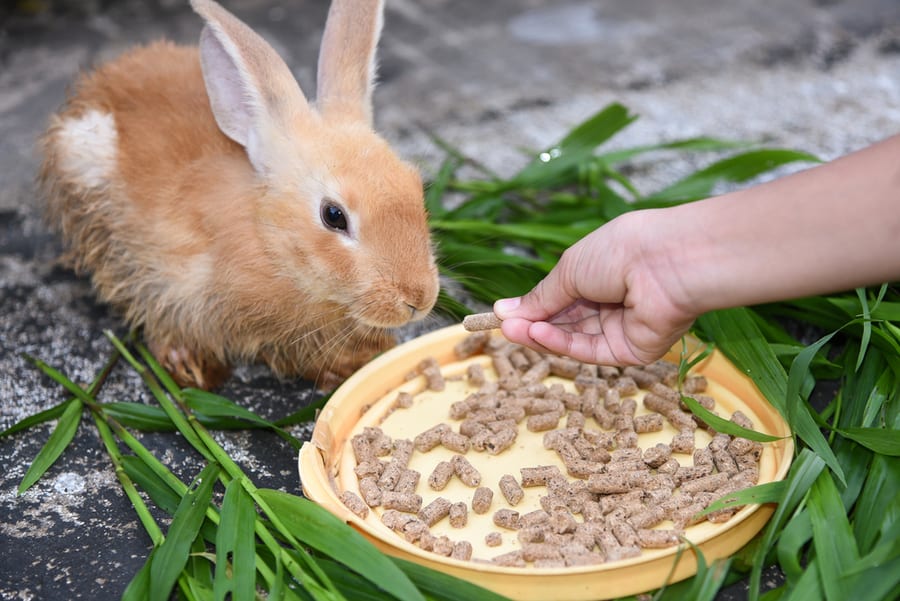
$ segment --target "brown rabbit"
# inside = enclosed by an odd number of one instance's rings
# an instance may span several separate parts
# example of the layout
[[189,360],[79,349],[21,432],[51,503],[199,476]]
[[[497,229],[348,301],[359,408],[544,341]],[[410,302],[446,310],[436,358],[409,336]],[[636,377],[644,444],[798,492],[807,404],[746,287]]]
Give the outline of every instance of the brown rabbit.
[[39,176],[48,200],[48,217],[67,245],[66,259],[81,273],[89,273],[98,295],[123,313],[129,325],[142,328],[150,350],[182,386],[215,387],[229,375],[231,364],[264,361],[279,377],[304,376],[329,389],[396,341],[390,330],[426,316],[434,305],[439,286],[418,172],[400,159],[372,129],[371,99],[375,53],[383,12],[381,0],[334,0],[329,13],[319,56],[316,107],[309,104],[285,63],[259,35],[211,0],[192,0],[192,6],[205,20],[198,49],[161,42],[136,49],[80,78],[62,111],[54,117],[42,141],[45,159]]

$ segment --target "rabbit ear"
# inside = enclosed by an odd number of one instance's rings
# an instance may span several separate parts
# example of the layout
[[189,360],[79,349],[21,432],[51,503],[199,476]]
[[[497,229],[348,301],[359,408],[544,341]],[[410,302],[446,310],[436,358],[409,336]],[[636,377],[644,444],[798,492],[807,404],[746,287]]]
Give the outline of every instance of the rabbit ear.
[[371,126],[372,120],[371,96],[375,77],[375,53],[382,26],[383,16],[383,0],[332,0],[321,45],[317,73],[317,108],[327,117],[335,115],[361,121]]
[[207,21],[200,37],[200,52],[203,75],[212,110],[219,127],[225,135],[245,147],[250,161],[259,174],[269,174],[272,170],[272,161],[277,160],[279,140],[289,124],[298,114],[309,111],[308,103],[288,67],[269,44],[246,25],[212,0],[191,0],[192,8]]

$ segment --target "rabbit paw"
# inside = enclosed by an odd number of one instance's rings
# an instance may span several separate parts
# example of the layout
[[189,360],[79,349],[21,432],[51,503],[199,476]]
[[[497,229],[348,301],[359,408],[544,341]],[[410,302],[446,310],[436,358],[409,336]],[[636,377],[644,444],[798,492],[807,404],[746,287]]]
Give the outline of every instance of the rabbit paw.
[[180,387],[191,387],[206,390],[214,389],[221,385],[230,375],[230,366],[222,363],[216,359],[189,349],[183,346],[171,346],[167,344],[156,344],[150,343],[149,348],[159,362],[169,373]]

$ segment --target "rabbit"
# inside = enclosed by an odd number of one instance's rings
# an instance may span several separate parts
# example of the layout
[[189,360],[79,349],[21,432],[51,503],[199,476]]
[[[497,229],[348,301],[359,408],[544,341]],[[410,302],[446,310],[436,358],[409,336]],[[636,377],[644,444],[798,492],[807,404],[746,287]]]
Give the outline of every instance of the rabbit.
[[61,260],[89,278],[98,296],[120,313],[129,326],[141,329],[149,350],[180,386],[210,389],[222,385],[235,365],[263,362],[280,378],[303,377],[327,390],[333,388],[376,355],[396,344],[395,329],[430,314],[440,286],[418,170],[398,157],[371,124],[376,49],[384,10],[381,0],[334,0],[329,9],[319,53],[316,104],[308,102],[286,64],[265,40],[213,0],[192,0],[192,7],[205,21],[197,48],[160,41],[130,51],[80,78],[39,142],[44,155],[38,178],[45,197],[48,222],[60,233],[65,249]]

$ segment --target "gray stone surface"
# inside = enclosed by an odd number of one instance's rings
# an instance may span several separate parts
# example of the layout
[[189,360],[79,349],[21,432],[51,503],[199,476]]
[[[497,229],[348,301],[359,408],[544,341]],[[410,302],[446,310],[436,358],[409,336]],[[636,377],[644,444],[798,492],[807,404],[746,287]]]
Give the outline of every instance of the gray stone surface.
[[[443,155],[427,137],[431,131],[504,174],[522,165],[521,148],[542,148],[610,101],[621,101],[642,118],[613,143],[628,145],[702,135],[771,142],[832,158],[900,130],[900,4],[895,0],[758,0],[604,1],[501,0],[480,2],[389,0],[375,104],[379,129],[428,172]],[[105,0],[81,1],[21,0],[0,6],[0,429],[62,400],[58,389],[28,365],[21,353],[38,356],[80,382],[89,382],[111,352],[102,330],[124,331],[116,316],[94,301],[87,282],[54,265],[59,243],[43,226],[32,180],[38,162],[33,143],[76,72],[119,53],[130,45],[164,36],[192,44],[201,26],[184,1]],[[16,496],[16,486],[50,430],[48,425],[0,442],[0,599],[114,599],[144,560],[150,544],[119,488],[92,425],[81,426],[72,449],[26,495]],[[284,3],[267,0],[236,0],[225,4],[273,42],[311,96],[317,45],[327,5],[324,0]],[[278,439],[267,434],[239,432],[218,435],[262,485],[298,491],[294,454]],[[279,417],[309,403],[317,394],[305,382],[277,382],[261,368],[240,369],[223,392],[266,417]],[[187,480],[198,471],[198,463],[176,435],[144,434],[141,438]],[[655,159],[638,166],[638,184],[650,189],[696,167],[696,158]],[[113,373],[103,398],[136,401],[136,376],[122,367]],[[721,593],[719,599],[741,599],[743,584]]]

